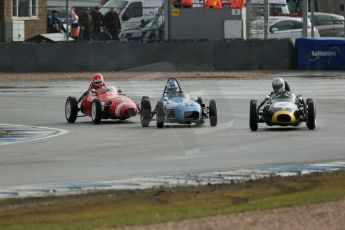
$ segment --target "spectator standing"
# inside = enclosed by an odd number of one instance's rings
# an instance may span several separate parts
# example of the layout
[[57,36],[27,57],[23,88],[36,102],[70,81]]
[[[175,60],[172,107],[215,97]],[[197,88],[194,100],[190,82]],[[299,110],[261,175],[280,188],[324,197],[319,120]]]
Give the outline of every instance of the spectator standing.
[[84,40],[90,41],[91,39],[91,34],[93,30],[93,20],[91,15],[90,14],[90,10],[89,8],[85,8],[82,14],[79,19],[80,31],[80,37],[83,41]]
[[62,21],[59,16],[59,12],[57,10],[53,10],[51,15],[49,17],[48,15],[47,26],[47,32],[50,33],[59,33],[64,32],[66,35],[66,31],[63,25]]
[[106,28],[111,35],[113,40],[118,40],[118,34],[120,33],[121,29],[121,25],[119,17],[117,13],[113,7],[111,8],[110,8],[109,12],[105,14],[104,21],[105,28]]
[[75,9],[76,8],[72,8],[71,11],[71,23],[72,21],[71,28],[71,37],[75,39],[76,40],[78,40],[80,31],[79,24],[79,16],[76,14]]
[[207,8],[222,8],[222,1],[220,0],[207,0],[205,1],[204,2],[204,7]]
[[97,5],[94,9],[93,13],[92,11],[93,25],[92,38],[95,40],[99,40],[100,38],[100,34],[102,31],[103,23],[104,19],[103,15],[100,11],[99,7]]

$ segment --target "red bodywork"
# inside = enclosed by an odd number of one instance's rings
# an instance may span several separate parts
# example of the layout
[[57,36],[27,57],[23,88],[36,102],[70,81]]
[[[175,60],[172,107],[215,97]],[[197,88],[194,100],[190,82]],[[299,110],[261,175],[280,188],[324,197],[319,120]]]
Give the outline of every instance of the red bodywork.
[[102,106],[102,119],[119,119],[123,120],[138,115],[139,111],[137,106],[131,99],[124,95],[119,93],[115,90],[106,88],[107,87],[103,87],[95,91],[89,90],[88,92],[83,98],[81,102],[81,110],[85,115],[91,116],[92,110],[92,105],[93,101],[97,98],[101,100]]

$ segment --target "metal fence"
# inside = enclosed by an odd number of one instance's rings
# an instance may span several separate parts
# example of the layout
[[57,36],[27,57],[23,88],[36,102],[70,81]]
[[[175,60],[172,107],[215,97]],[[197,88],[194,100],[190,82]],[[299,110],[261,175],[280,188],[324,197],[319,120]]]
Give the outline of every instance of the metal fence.
[[[315,5],[315,1],[303,1],[310,13],[305,10],[305,5],[298,4],[292,5],[284,4],[284,1],[257,0],[248,0],[245,6],[240,9],[231,9],[231,0],[222,2],[222,9],[210,9],[205,0],[197,0],[187,1],[189,5],[183,5],[183,0],[160,0],[116,1],[110,4],[111,0],[100,6],[100,11],[104,16],[113,6],[118,13],[122,29],[118,35],[121,42],[149,42],[167,40],[184,37],[174,33],[183,33],[182,29],[176,30],[178,28],[188,28],[188,32],[201,35],[190,40],[218,40],[227,39],[225,33],[240,30],[237,34],[242,34],[236,38],[249,39],[265,39],[328,36],[345,37],[344,17],[340,16],[322,15],[318,13],[313,14],[313,9],[320,10],[319,5]],[[3,0],[0,4],[0,42],[24,41],[36,34],[48,33],[48,24],[47,19],[51,16],[53,11],[58,11],[61,22],[59,29],[61,37],[50,38],[50,40],[68,40],[67,34],[71,35],[73,20],[72,8],[80,19],[85,8],[89,8],[91,15],[94,11],[94,6],[81,4],[75,5],[73,0],[62,1],[58,4],[39,5],[37,0],[27,0],[28,4],[23,4],[24,0]],[[104,25],[107,21],[102,21],[100,36],[91,36],[90,41],[107,40],[117,39],[109,35],[109,30]],[[236,21],[241,20],[241,27],[225,28],[224,21]],[[215,20],[206,18],[208,9],[212,14],[212,18],[219,12],[219,18]],[[206,15],[191,12],[201,9],[205,9]],[[203,27],[200,23],[208,23],[207,30],[200,33]],[[327,26],[332,27],[333,32],[328,34],[324,31]],[[241,13],[232,18],[228,16],[234,14],[234,10]],[[185,21],[176,19],[180,14],[184,17]],[[171,30],[171,21],[175,19],[173,25],[175,29]],[[73,36],[76,41],[81,40],[79,36]],[[227,10],[231,13],[224,16]],[[83,26],[79,25],[79,32]],[[190,13],[191,17],[185,17]],[[43,37],[36,41],[42,41]],[[232,27],[234,24],[228,23]]]

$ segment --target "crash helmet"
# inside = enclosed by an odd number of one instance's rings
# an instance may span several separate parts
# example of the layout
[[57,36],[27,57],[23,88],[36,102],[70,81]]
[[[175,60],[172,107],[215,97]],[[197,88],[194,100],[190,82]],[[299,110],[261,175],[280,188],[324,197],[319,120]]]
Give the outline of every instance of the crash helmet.
[[97,73],[93,76],[92,81],[92,86],[94,89],[98,89],[104,86],[104,82],[103,75],[101,73]]
[[283,79],[278,77],[279,78],[274,78],[272,81],[272,87],[275,93],[276,92],[280,92],[284,90],[285,86],[284,80]]
[[166,88],[168,93],[173,92],[177,92],[178,88],[178,82],[177,84],[176,80],[172,79],[169,81],[168,82]]

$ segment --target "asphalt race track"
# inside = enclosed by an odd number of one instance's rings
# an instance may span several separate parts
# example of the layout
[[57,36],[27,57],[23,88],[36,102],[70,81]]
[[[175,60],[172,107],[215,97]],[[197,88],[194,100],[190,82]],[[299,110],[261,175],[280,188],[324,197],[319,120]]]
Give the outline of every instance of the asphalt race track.
[[[0,187],[35,184],[83,182],[129,178],[143,176],[172,175],[193,172],[209,172],[290,163],[306,163],[336,160],[345,160],[345,78],[336,78],[330,79],[289,77],[288,80],[292,90],[297,94],[302,94],[304,98],[314,98],[317,111],[317,128],[313,131],[308,130],[304,124],[297,128],[270,128],[260,123],[258,132],[251,132],[249,128],[249,102],[251,98],[262,99],[271,91],[271,78],[256,80],[184,80],[180,81],[183,90],[193,95],[202,96],[207,103],[209,98],[216,99],[218,110],[218,126],[211,129],[208,119],[203,127],[172,126],[162,129],[157,129],[153,121],[148,128],[142,128],[138,117],[125,121],[105,121],[99,125],[93,125],[88,117],[78,118],[76,124],[67,124],[64,115],[64,106],[67,96],[79,96],[88,86],[88,82],[25,82],[1,83],[0,94],[0,123],[48,127],[69,131],[66,134],[46,139],[7,145],[0,145]],[[143,95],[150,96],[153,106],[161,95],[165,81],[121,81],[107,83],[121,88],[138,103]]]

